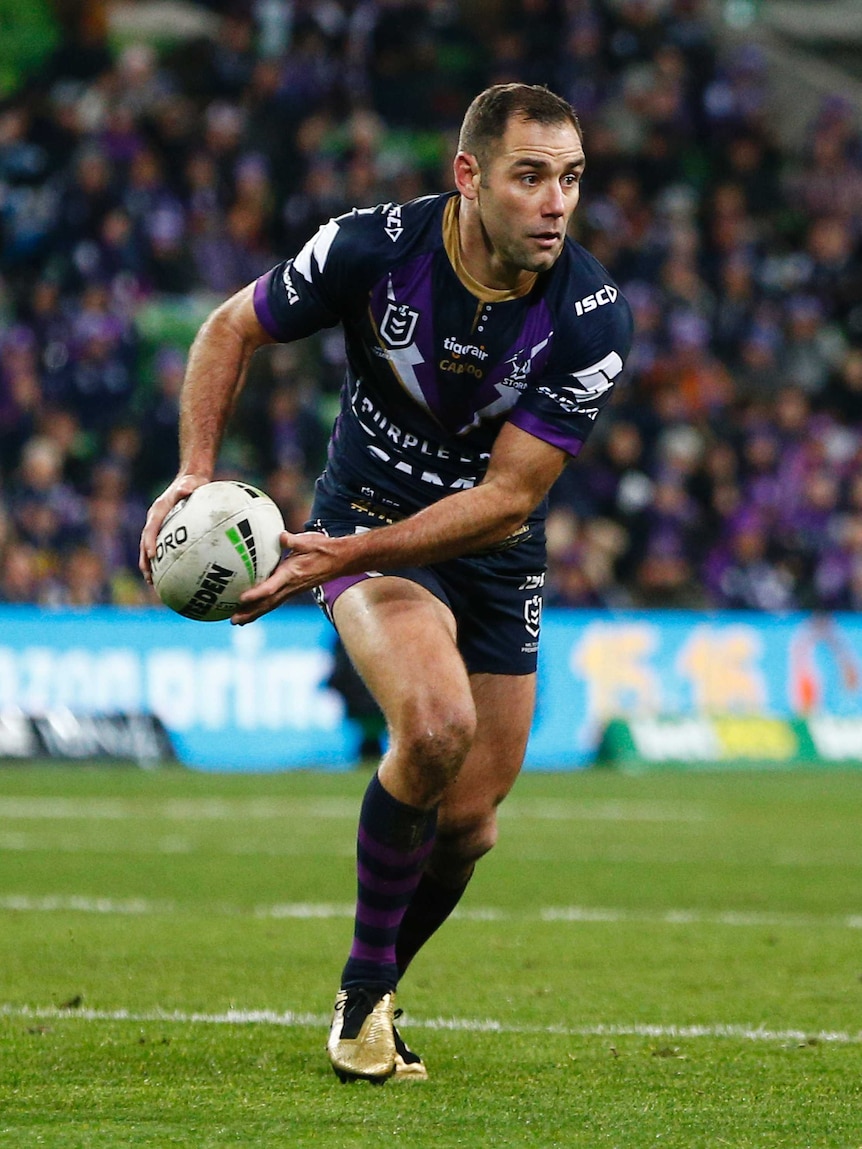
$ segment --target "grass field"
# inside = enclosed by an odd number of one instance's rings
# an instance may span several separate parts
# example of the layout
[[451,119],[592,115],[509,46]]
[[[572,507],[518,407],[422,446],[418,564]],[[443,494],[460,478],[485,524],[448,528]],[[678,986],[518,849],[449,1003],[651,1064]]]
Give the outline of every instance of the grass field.
[[862,1147],[862,773],[526,775],[501,813],[501,843],[479,871],[461,910],[419,957],[402,985],[403,1033],[429,1064],[429,1083],[341,1086],[322,1053],[328,1016],[350,935],[355,817],[367,773],[249,776],[48,767],[0,767],[0,1146],[105,1149],[122,1146],[257,1147],[504,1147],[843,1147]]

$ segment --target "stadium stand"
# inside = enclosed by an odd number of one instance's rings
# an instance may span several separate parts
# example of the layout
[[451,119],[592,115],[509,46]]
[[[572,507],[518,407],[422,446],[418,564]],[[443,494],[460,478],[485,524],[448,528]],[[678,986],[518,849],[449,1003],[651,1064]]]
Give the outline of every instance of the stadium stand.
[[[485,83],[508,80],[546,83],[575,103],[585,124],[588,162],[577,236],[604,262],[632,301],[638,329],[626,384],[592,444],[555,487],[551,509],[549,602],[556,605],[848,609],[862,608],[862,138],[858,108],[842,94],[821,94],[793,144],[776,109],[771,54],[751,37],[720,38],[702,0],[425,0],[275,0],[169,4],[110,4],[21,5],[28,21],[0,59],[0,602],[137,604],[154,601],[136,570],[136,545],[147,502],[175,472],[177,398],[185,351],[208,307],[300,246],[319,224],[342,210],[449,188],[453,134],[469,98]],[[224,451],[222,475],[250,477],[271,492],[293,529],[303,522],[344,365],[338,335],[330,334],[259,355]]]

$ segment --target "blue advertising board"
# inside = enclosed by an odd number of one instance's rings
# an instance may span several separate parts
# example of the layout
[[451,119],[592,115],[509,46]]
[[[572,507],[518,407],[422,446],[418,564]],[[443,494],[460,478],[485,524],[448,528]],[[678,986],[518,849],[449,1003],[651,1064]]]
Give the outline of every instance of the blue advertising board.
[[206,770],[269,770],[300,766],[344,767],[353,763],[358,735],[345,721],[341,697],[326,686],[332,663],[333,630],[317,608],[295,608],[242,629],[226,623],[197,623],[162,610],[97,608],[79,612],[7,607],[0,610],[0,713],[15,707],[31,715],[65,708],[75,713],[151,713],[163,720],[180,761]]
[[[206,770],[271,770],[313,766],[340,770],[354,764],[361,734],[346,718],[341,697],[327,685],[332,665],[333,631],[316,608],[288,607],[245,628],[191,622],[164,610],[99,608],[82,611],[5,607],[0,608],[0,714],[14,712],[36,715],[65,709],[76,714],[152,713],[164,722],[181,762]],[[851,614],[830,617],[680,612],[604,612],[548,610],[544,617],[536,719],[527,752],[527,768],[554,770],[582,767],[592,760],[603,728],[610,718],[697,714],[760,714],[785,717],[823,712],[838,715],[862,715],[862,620]]]
[[797,614],[778,617],[751,612],[704,613],[676,611],[623,612],[546,612],[543,622],[537,710],[527,761],[544,769],[563,769],[592,762],[605,724],[612,719],[662,716],[749,715],[789,718],[825,713],[838,716],[862,716],[862,619],[849,614],[826,617]]

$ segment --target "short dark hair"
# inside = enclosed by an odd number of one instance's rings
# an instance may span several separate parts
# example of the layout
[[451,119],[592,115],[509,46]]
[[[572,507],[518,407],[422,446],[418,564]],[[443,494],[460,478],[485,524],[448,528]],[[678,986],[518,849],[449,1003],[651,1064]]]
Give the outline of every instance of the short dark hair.
[[472,101],[463,119],[457,150],[477,156],[481,168],[486,165],[493,147],[500,142],[512,117],[519,116],[526,120],[548,125],[567,123],[572,125],[583,142],[583,135],[577,113],[567,101],[544,86],[519,83],[497,84],[484,90]]

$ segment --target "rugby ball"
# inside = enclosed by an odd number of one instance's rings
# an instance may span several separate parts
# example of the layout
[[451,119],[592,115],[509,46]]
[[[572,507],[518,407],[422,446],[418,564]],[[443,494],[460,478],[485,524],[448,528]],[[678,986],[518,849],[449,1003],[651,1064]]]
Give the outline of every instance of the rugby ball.
[[162,602],[181,615],[199,621],[219,621],[229,617],[237,610],[239,595],[268,577],[281,558],[280,534],[285,528],[281,513],[271,498],[259,489],[239,481],[214,481],[198,488],[173,508],[164,521],[157,537],[156,553],[151,562],[153,585]]

